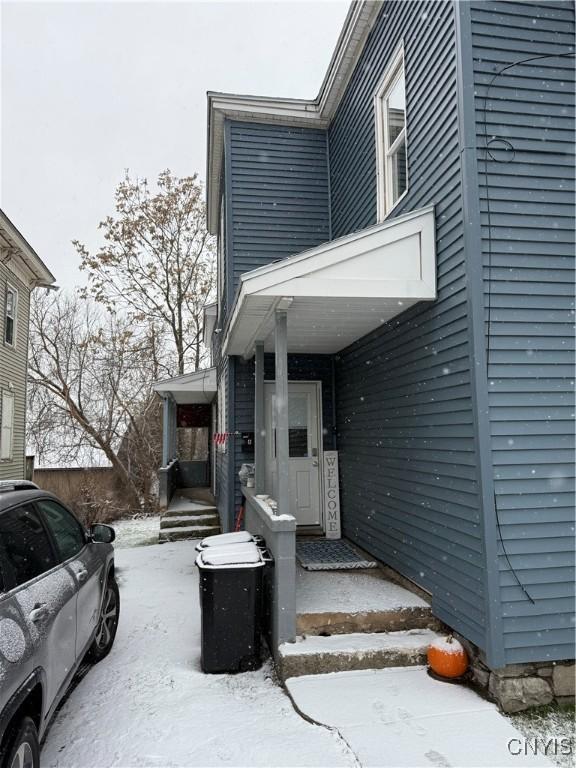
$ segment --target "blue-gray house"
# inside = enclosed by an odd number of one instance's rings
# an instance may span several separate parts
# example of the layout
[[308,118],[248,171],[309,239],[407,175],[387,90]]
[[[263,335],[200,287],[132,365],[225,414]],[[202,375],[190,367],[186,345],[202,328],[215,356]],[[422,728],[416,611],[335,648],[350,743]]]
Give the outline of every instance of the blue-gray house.
[[217,317],[211,318],[207,334],[216,371],[215,432],[227,436],[214,446],[214,487],[223,528],[230,531],[243,500],[237,473],[243,463],[256,461],[256,490],[278,501],[277,518],[290,518],[306,533],[327,531],[329,519],[323,465],[325,451],[338,451],[342,535],[428,592],[435,615],[484,652],[489,667],[574,659],[573,331],[574,205],[574,7],[572,2],[425,2],[353,2],[317,99],[308,100],[208,93],[208,226],[219,242]]

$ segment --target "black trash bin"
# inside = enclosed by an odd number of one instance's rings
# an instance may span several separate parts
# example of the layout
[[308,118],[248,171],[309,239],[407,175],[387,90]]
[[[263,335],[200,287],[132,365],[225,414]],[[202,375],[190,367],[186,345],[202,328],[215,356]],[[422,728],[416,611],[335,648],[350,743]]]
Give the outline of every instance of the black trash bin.
[[201,619],[201,666],[203,671],[209,673],[232,673],[258,669],[261,664],[262,580],[264,560],[257,546],[252,543],[235,546],[210,547],[200,552],[196,561],[199,571]]

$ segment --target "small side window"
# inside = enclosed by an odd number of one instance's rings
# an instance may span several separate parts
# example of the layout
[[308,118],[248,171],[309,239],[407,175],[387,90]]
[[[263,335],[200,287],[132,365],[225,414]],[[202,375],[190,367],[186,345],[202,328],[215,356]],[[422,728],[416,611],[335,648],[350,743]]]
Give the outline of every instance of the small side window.
[[0,536],[7,564],[11,572],[14,582],[13,586],[18,586],[31,580],[52,568],[57,564],[51,544],[46,531],[37,513],[31,505],[23,505],[0,514]]
[[55,540],[61,562],[65,561],[79,553],[86,543],[85,533],[81,525],[69,511],[59,504],[51,500],[44,499],[36,502]]
[[408,188],[407,144],[406,131],[406,92],[405,83],[404,52],[402,46],[396,52],[386,70],[375,97],[377,166],[378,190],[378,220],[383,220],[405,194]]
[[0,460],[6,461],[10,461],[13,457],[14,427],[14,394],[10,391],[4,390],[1,392],[0,407]]
[[4,335],[4,344],[11,346],[15,346],[16,342],[16,327],[17,313],[18,293],[16,289],[7,284],[5,299]]

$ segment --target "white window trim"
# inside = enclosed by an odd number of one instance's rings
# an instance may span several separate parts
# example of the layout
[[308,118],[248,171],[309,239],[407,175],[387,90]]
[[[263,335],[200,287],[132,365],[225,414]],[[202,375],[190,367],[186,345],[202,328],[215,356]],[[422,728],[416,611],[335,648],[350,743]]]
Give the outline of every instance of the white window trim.
[[[1,390],[0,395],[0,461],[12,461],[14,454],[14,434],[15,412],[15,399],[14,392],[9,390]],[[9,398],[12,402],[11,409],[11,424],[5,424],[4,421],[6,410],[6,402]],[[8,439],[5,438],[8,433]]]
[[[4,304],[3,327],[2,331],[3,335],[3,341],[4,345],[11,348],[15,348],[17,343],[18,321],[18,310],[19,296],[18,289],[10,283],[6,283],[4,298]],[[14,295],[13,320],[13,339],[11,343],[6,340],[6,329],[8,316],[7,297],[8,292],[12,292]]]
[[406,158],[408,150],[407,129],[407,118],[403,130],[390,149],[386,152],[387,140],[387,125],[384,116],[384,98],[394,85],[401,74],[405,72],[404,44],[402,40],[394,53],[385,71],[374,96],[374,104],[376,127],[376,161],[377,183],[377,215],[379,223],[384,221],[394,210],[407,194],[409,189],[408,169],[407,167],[406,189],[396,201],[392,202],[391,196],[392,182],[388,157],[403,139],[406,147]]

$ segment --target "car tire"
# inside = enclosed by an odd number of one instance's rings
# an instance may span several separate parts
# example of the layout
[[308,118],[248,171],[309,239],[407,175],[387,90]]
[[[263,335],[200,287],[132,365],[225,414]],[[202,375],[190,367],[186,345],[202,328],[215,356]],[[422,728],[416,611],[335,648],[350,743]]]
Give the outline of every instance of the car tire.
[[114,642],[118,625],[120,610],[120,599],[118,586],[114,578],[110,577],[107,582],[105,592],[102,603],[101,613],[93,643],[89,649],[87,655],[87,660],[93,663],[97,663],[107,656],[111,650]]
[[6,743],[5,748],[0,749],[0,768],[40,768],[40,751],[38,733],[36,725],[30,717],[25,717],[15,725],[8,737]]

